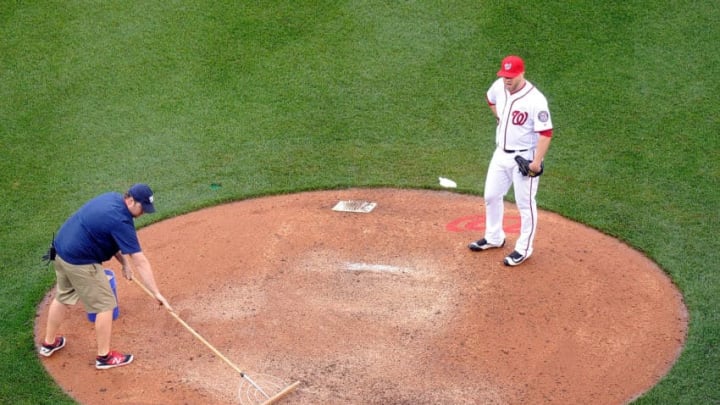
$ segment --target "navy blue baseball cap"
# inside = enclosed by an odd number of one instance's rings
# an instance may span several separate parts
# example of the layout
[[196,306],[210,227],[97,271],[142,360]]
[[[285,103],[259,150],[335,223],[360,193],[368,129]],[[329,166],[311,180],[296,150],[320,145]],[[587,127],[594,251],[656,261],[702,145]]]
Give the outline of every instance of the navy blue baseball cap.
[[153,213],[155,212],[153,192],[147,184],[138,183],[130,187],[128,194],[133,197],[133,199],[141,204],[144,212],[147,213]]

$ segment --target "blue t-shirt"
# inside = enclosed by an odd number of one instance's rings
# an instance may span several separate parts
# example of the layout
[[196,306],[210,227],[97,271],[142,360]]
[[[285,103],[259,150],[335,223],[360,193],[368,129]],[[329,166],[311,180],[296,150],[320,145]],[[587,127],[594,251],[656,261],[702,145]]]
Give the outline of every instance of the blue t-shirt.
[[61,258],[69,263],[77,265],[101,263],[110,259],[119,251],[125,254],[133,254],[141,251],[134,224],[134,219],[126,205],[123,197],[120,193],[110,192],[98,196],[90,200],[76,212],[62,225],[55,238],[54,244],[58,254]]

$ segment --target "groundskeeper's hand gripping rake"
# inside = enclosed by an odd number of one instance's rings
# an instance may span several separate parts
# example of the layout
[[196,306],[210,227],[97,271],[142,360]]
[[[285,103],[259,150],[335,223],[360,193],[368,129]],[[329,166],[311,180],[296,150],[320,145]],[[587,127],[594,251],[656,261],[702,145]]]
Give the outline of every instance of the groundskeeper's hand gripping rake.
[[[242,370],[219,351],[182,319],[175,311],[170,308],[166,308],[169,313],[184,327],[214,353],[214,354],[239,373],[259,395],[247,395],[249,399],[257,402],[263,405],[273,404],[292,392],[300,384],[300,380],[284,387],[276,382],[271,383],[272,387],[265,387],[264,389],[252,379]],[[133,277],[132,281],[139,286],[151,297],[155,299],[154,295],[150,292],[144,284]]]

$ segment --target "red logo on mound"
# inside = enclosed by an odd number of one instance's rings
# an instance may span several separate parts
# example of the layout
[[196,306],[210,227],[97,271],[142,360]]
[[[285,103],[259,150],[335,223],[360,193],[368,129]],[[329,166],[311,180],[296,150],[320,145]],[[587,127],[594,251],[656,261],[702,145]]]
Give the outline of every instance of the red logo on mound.
[[[461,217],[452,221],[446,225],[446,230],[452,232],[483,231],[485,230],[485,215],[472,215],[470,216]],[[511,216],[505,216],[503,229],[506,233],[519,234],[520,232],[520,217],[516,214]]]

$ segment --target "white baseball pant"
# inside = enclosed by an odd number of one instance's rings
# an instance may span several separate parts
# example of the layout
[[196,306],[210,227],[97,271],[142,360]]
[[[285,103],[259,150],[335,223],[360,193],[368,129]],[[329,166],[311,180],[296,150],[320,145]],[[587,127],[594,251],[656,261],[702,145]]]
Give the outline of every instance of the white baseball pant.
[[497,148],[494,153],[489,166],[484,189],[484,197],[486,208],[486,223],[485,238],[489,243],[500,245],[506,237],[503,227],[504,207],[504,198],[512,184],[517,207],[520,213],[521,221],[520,235],[515,244],[515,250],[528,257],[533,253],[533,244],[537,222],[537,212],[536,195],[539,183],[539,177],[533,177],[523,176],[519,171],[514,157],[519,154],[529,160],[533,160],[534,150],[510,153],[506,152],[502,148]]

